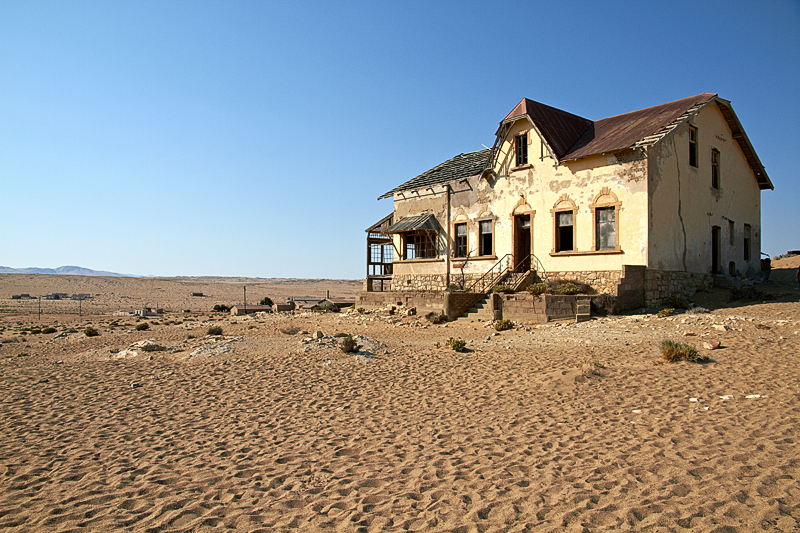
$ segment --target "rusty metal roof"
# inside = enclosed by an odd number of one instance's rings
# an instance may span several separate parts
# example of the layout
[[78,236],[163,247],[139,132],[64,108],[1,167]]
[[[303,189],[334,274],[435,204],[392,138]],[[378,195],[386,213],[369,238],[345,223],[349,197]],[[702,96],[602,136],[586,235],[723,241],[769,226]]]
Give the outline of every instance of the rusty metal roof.
[[592,124],[591,120],[564,111],[529,99],[523,98],[507,116],[501,122],[498,131],[502,130],[504,124],[509,124],[527,116],[559,160],[568,150]]
[[421,215],[408,217],[402,219],[396,223],[383,230],[383,233],[388,234],[399,233],[407,231],[425,230],[432,231],[443,231],[443,229],[434,215],[430,214]]
[[481,174],[485,168],[491,149],[484,149],[474,152],[458,155],[445,162],[380,196],[378,200],[392,196],[398,192],[418,190],[424,188],[474,176]]
[[572,160],[599,154],[612,152],[635,147],[639,143],[650,137],[658,137],[652,142],[656,142],[682,122],[681,117],[688,118],[717,95],[710,93],[703,93],[698,95],[651,107],[595,121],[592,126],[584,132],[563,156],[562,160]]

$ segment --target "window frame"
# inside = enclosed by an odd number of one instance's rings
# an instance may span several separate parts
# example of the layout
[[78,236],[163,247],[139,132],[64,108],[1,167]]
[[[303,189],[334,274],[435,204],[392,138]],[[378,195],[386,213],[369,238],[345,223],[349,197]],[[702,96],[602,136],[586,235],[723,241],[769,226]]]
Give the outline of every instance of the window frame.
[[721,176],[720,169],[720,151],[712,147],[711,152],[711,187],[714,189],[720,189],[720,180]]
[[[496,242],[495,235],[495,217],[483,217],[476,220],[478,228],[477,227],[478,243],[478,253],[477,257],[495,257],[495,246]],[[487,234],[491,235],[491,249],[488,253],[484,253],[484,242],[483,235],[485,235],[481,230],[482,223],[486,223],[490,223],[491,232]]]
[[[453,250],[453,258],[464,259],[468,258],[469,250],[468,244],[469,242],[469,229],[467,221],[460,221],[453,224],[453,237],[454,245]],[[458,230],[461,225],[464,229],[464,234],[462,238],[458,234]],[[459,253],[459,249],[462,245],[458,241],[463,238],[463,255]]]
[[[589,206],[592,213],[592,251],[609,253],[621,251],[620,236],[620,215],[622,202],[618,198],[616,194],[608,187],[604,187],[595,197],[591,205]],[[597,226],[598,222],[597,217],[597,209],[609,209],[614,208],[615,240],[613,248],[598,249],[597,245],[598,239]]]
[[689,124],[689,166],[694,168],[698,168],[698,149],[698,127]]
[[[402,232],[401,236],[402,244],[401,242],[402,260],[404,261],[437,259],[439,256],[439,247],[437,242],[438,232],[434,233],[433,237],[430,235],[432,232],[421,230]],[[422,242],[424,245],[420,250],[427,255],[420,256],[417,252],[418,237],[423,237]],[[413,244],[414,257],[408,257],[409,244]],[[409,238],[413,238],[414,243],[409,243]]]
[[529,163],[528,152],[528,132],[523,132],[515,136],[515,157],[516,167],[520,167]]

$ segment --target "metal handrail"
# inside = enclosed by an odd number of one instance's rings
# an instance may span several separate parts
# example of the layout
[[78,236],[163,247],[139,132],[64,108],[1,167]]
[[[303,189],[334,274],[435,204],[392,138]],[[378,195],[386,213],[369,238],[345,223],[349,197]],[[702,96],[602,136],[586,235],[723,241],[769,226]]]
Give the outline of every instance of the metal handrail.
[[[467,291],[467,292],[471,292],[484,294],[488,293],[487,287],[493,288],[496,284],[507,272],[511,267],[511,260],[512,254],[506,254],[482,276],[471,285]],[[494,273],[493,276],[487,279],[487,276]],[[506,265],[502,266],[505,261]]]
[[542,282],[546,282],[547,280],[546,270],[545,269],[538,257],[531,253],[531,267],[533,271],[534,269]]

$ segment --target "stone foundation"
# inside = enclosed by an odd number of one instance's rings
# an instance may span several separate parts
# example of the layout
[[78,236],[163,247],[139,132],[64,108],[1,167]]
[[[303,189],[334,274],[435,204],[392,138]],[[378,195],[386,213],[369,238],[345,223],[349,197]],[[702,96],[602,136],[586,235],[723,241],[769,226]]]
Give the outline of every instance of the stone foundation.
[[[390,291],[432,291],[436,290],[441,291],[448,289],[446,282],[446,276],[438,274],[395,274],[392,279]],[[483,275],[481,274],[466,274],[464,277],[464,284],[467,289],[478,279]],[[460,273],[452,273],[450,277],[451,285],[461,285],[462,279]]]
[[621,271],[611,270],[613,271],[568,271],[546,272],[547,281],[576,281],[588,285],[598,294],[614,294],[616,291],[616,286],[622,275]]
[[580,295],[556,295],[546,294],[535,296],[525,293],[499,295],[499,303],[502,310],[501,317],[515,321],[544,323],[550,320],[575,319],[578,311],[578,301],[583,300],[588,300],[588,296]]
[[665,271],[650,269],[646,269],[644,277],[644,302],[646,307],[658,307],[664,305],[669,298],[674,297],[689,299],[698,291],[705,291],[713,288],[714,280],[712,274]]
[[482,294],[442,291],[389,291],[385,292],[361,292],[356,295],[355,308],[362,307],[366,309],[382,308],[391,305],[407,309],[416,308],[418,314],[422,315],[432,312],[445,315],[451,318],[456,318],[465,312],[479,300],[483,298]]

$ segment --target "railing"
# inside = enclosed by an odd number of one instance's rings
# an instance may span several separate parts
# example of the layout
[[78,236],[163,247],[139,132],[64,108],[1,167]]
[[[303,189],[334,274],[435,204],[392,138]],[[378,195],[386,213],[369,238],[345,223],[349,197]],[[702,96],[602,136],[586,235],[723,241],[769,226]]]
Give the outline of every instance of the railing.
[[466,292],[471,292],[485,294],[489,292],[512,268],[511,264],[512,260],[512,254],[506,254],[482,276],[469,287]]
[[546,272],[540,260],[535,255],[531,254],[531,269],[535,271],[542,282],[547,282],[547,277]]

